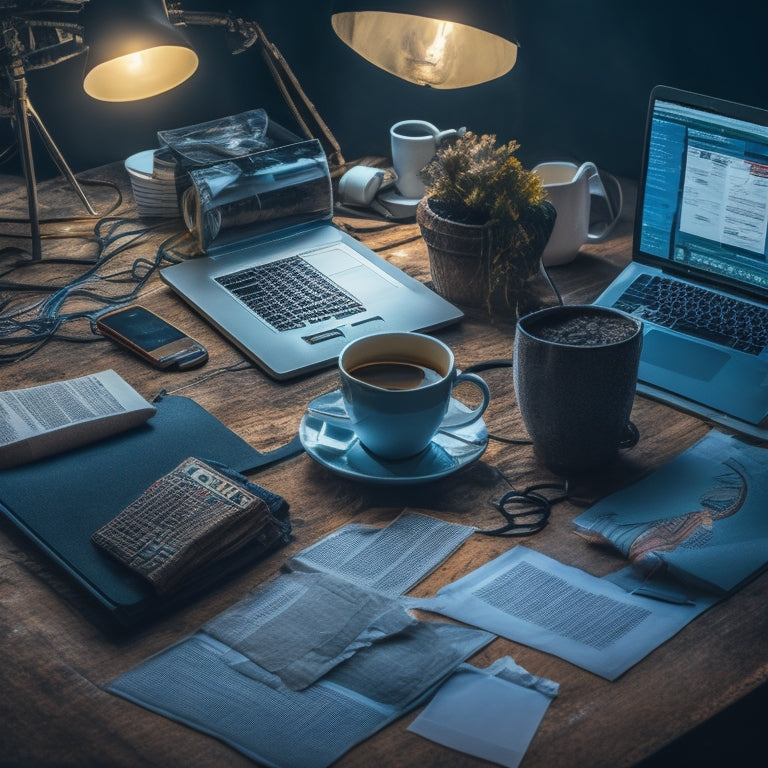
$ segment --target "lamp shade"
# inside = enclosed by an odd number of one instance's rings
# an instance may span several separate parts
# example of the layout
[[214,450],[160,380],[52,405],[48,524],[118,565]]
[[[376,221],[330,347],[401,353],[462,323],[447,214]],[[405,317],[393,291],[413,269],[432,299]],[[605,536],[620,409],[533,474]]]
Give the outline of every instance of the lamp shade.
[[408,81],[441,89],[466,87],[494,79],[508,72],[516,63],[518,46],[512,28],[506,3],[501,0],[428,0],[371,0],[364,2],[334,2],[331,24],[338,37],[364,58],[384,70]]
[[197,70],[198,58],[179,28],[174,26],[169,20],[164,0],[91,0],[82,21],[89,50],[83,87],[90,96],[100,100],[118,102],[131,101],[151,97],[175,87],[191,76]]

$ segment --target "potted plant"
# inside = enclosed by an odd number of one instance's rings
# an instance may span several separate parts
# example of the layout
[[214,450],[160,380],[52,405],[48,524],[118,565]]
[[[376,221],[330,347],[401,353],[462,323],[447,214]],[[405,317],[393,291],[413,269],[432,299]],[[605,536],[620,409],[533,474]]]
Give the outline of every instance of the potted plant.
[[537,175],[523,167],[516,155],[519,145],[515,140],[498,146],[494,135],[478,135],[468,132],[441,147],[433,159],[421,172],[427,190],[417,209],[417,220],[428,249],[433,282],[437,292],[449,300],[466,306],[483,308],[491,314],[517,317],[544,306],[553,296],[548,278],[541,264],[541,256],[554,226],[556,214]]

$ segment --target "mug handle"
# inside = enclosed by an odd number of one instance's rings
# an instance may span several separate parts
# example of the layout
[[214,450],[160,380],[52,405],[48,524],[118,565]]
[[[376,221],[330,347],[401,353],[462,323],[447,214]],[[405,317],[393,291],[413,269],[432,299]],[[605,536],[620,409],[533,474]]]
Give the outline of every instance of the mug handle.
[[623,431],[622,438],[619,443],[619,448],[630,448],[634,446],[638,443],[640,436],[639,431],[635,424],[630,420]]
[[587,161],[578,172],[586,172],[590,196],[602,197],[605,201],[611,220],[597,232],[589,231],[587,236],[589,242],[601,242],[609,235],[619,220],[623,204],[623,192],[620,182],[614,176],[610,177],[615,185],[618,199],[616,208],[614,208],[612,201],[608,194],[599,171],[593,163]]
[[474,385],[480,390],[482,397],[482,403],[468,413],[457,413],[444,419],[440,425],[440,429],[453,428],[468,425],[476,421],[480,418],[487,408],[491,397],[489,388],[486,382],[478,375],[471,373],[459,373],[454,380],[453,385],[454,388],[459,382],[468,382]]
[[458,131],[455,129],[448,129],[436,133],[434,136],[435,144],[439,148],[444,141],[449,138],[458,135]]

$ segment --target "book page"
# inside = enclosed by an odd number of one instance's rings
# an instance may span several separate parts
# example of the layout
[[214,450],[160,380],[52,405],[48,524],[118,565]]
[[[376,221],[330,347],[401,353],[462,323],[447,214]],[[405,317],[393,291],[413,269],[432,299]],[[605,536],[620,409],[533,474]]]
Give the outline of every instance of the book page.
[[106,371],[74,379],[53,382],[27,388],[0,392],[0,467],[10,467],[88,443],[142,423],[155,413],[156,409],[142,397],[113,370]]
[[306,548],[287,561],[286,568],[297,570],[302,569],[325,572],[347,580],[360,587],[372,589],[394,597],[403,594],[424,578],[475,532],[473,527],[450,523],[422,514],[405,512],[384,528],[353,524],[345,526]]

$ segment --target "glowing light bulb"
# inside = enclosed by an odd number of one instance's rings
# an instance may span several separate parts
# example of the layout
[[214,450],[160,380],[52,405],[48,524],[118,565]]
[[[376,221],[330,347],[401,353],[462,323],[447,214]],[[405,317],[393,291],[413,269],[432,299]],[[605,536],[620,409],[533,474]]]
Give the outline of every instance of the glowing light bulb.
[[402,51],[403,60],[402,66],[407,75],[407,79],[419,84],[437,87],[444,83],[449,76],[455,59],[453,39],[454,25],[451,21],[430,20],[414,28],[407,31]]
[[336,34],[348,45],[371,63],[410,82],[437,88],[458,88],[477,84],[499,77],[509,71],[516,64],[517,44],[485,30],[459,23],[412,14],[380,11],[346,11],[333,14],[332,23]]
[[91,70],[84,80],[84,89],[91,97],[107,101],[129,101],[150,97],[166,91],[181,83],[193,74],[197,67],[198,61],[197,56],[191,49],[179,46],[156,46],[133,52],[108,60]]
[[445,57],[451,35],[453,31],[453,22],[439,21],[435,36],[431,44],[428,45],[425,54],[426,59],[435,63],[439,62]]
[[136,51],[136,52],[129,54],[124,57],[125,73],[132,75],[141,72],[146,66],[144,51]]

